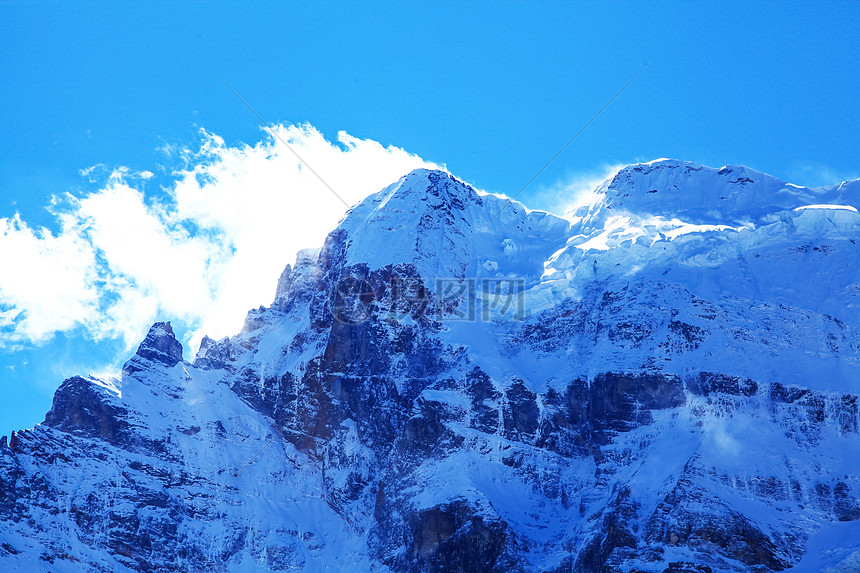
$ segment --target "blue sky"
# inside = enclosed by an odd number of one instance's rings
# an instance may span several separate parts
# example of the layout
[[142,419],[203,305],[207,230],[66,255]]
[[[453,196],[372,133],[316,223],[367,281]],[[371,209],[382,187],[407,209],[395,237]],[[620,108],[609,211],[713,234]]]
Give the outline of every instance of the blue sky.
[[[860,58],[856,38],[860,15],[857,3],[677,3],[673,2],[487,3],[207,3],[9,2],[0,3],[0,254],[0,409],[0,434],[42,421],[53,391],[67,375],[114,370],[150,319],[169,319],[191,345],[206,327],[221,337],[242,320],[235,309],[268,304],[279,270],[302,247],[315,247],[341,214],[337,201],[291,166],[283,148],[217,78],[221,76],[267,121],[284,125],[282,133],[355,202],[403,170],[427,163],[444,165],[455,175],[487,191],[514,194],[631,76],[640,75],[519,197],[529,207],[555,208],[616,165],[668,156],[713,165],[744,164],[801,185],[825,185],[860,176]],[[286,213],[315,213],[270,236],[260,232],[271,205]]]

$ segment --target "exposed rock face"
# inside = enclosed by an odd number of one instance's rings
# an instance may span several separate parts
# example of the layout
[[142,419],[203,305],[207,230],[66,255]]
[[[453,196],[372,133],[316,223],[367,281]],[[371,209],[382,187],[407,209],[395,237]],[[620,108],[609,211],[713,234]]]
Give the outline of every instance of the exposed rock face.
[[183,358],[181,344],[176,338],[169,322],[158,322],[151,327],[143,342],[139,346],[135,355],[124,367],[124,373],[131,374],[146,368],[148,362],[156,363],[170,367],[182,362]]
[[[319,250],[303,251],[278,282],[274,304],[250,311],[241,334],[217,341],[205,337],[192,364],[187,362],[168,322],[154,325],[118,379],[70,378],[60,387],[44,423],[0,445],[0,561],[4,570],[113,571],[289,570],[646,572],[805,571],[851,561],[860,549],[860,443],[858,409],[860,351],[854,271],[845,271],[860,233],[848,214],[796,212],[789,187],[752,170],[659,162],[627,168],[598,189],[601,199],[568,221],[481,194],[442,172],[417,171],[356,207]],[[833,269],[827,293],[840,293],[839,304],[799,281],[800,271]],[[649,207],[663,193],[676,211],[661,219],[648,212],[627,211],[625,227],[614,227],[613,213]],[[847,202],[853,190],[803,191]],[[728,204],[723,214],[708,211],[709,200]],[[722,228],[740,224],[745,209],[753,228]]]
[[64,381],[55,394],[52,407],[46,415],[44,425],[75,435],[100,439],[112,444],[120,443],[128,435],[129,429],[126,419],[127,411],[121,406],[121,402],[110,395],[110,391],[87,379],[77,376]]

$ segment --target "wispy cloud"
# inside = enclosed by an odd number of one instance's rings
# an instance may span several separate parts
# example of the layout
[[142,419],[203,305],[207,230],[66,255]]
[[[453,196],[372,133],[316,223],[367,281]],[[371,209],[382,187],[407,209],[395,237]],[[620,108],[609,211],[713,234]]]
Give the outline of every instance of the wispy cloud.
[[854,180],[860,178],[860,173],[844,171],[820,164],[811,164],[807,163],[794,167],[788,174],[788,178],[790,182],[810,187],[830,186],[837,185],[844,181]]
[[60,227],[57,233],[30,226],[18,216],[0,220],[0,346],[43,342],[59,332],[82,328],[94,339],[122,339],[129,347],[139,341],[149,325],[157,319],[181,320],[192,327],[192,342],[207,334],[218,337],[237,332],[248,309],[271,302],[278,275],[299,249],[322,245],[326,233],[335,227],[347,208],[287,149],[286,142],[351,205],[415,168],[433,165],[401,149],[339,133],[336,143],[328,141],[312,126],[275,126],[276,134],[253,146],[227,146],[219,136],[202,131],[199,148],[177,150],[185,164],[173,174],[165,193],[147,194],[145,185],[154,174],[121,168],[106,172],[102,165],[83,171],[81,175],[101,182],[97,190],[78,198],[66,194],[57,198],[51,209]]

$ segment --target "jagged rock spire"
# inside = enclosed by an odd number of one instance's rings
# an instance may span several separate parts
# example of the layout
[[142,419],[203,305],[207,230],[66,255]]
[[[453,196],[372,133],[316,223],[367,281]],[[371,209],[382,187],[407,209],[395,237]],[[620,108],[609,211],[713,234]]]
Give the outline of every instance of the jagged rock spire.
[[170,322],[155,322],[139,346],[135,356],[127,362],[123,368],[123,374],[131,374],[144,369],[144,361],[171,367],[183,361],[183,349],[181,344],[176,338]]

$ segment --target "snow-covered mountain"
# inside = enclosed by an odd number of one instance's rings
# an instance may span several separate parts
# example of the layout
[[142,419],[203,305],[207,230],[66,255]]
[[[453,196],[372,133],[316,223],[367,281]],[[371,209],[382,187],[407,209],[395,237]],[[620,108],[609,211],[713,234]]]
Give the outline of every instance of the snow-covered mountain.
[[710,168],[690,163],[661,160],[626,167],[595,190],[592,204],[560,217],[481,193],[442,171],[417,170],[354,207],[319,250],[303,251],[281,277],[273,304],[250,312],[241,333],[219,341],[205,338],[194,360],[188,362],[168,323],[156,323],[117,379],[70,378],[59,388],[44,423],[0,442],[0,567],[5,571],[552,571],[601,572],[860,571],[860,313],[860,180],[821,190],[798,187],[743,167]]

